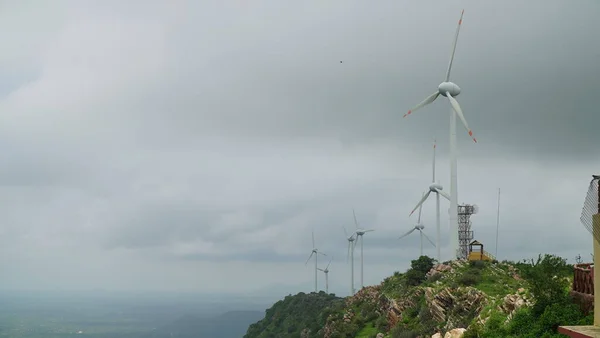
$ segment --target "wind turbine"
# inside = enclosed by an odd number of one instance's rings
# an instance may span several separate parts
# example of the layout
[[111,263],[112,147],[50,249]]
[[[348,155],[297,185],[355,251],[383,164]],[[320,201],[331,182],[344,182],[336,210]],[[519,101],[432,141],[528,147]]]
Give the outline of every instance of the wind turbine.
[[463,10],[459,19],[456,31],[450,60],[448,66],[445,81],[438,86],[438,90],[429,96],[424,100],[405,114],[404,118],[419,109],[435,101],[439,95],[447,97],[452,107],[450,114],[450,169],[451,173],[450,192],[450,203],[449,222],[451,229],[452,248],[454,249],[454,257],[459,257],[458,238],[458,206],[457,183],[457,157],[456,124],[456,116],[458,116],[474,142],[477,142],[472,133],[463,114],[461,107],[455,97],[460,94],[461,90],[458,85],[450,81],[450,75],[460,29],[464,12]]
[[440,194],[444,197],[449,200],[451,199],[447,193],[443,191],[443,187],[439,183],[435,183],[435,171],[436,143],[434,139],[433,150],[432,179],[432,182],[429,186],[427,192],[423,194],[422,198],[419,202],[411,212],[409,216],[412,215],[417,208],[419,209],[419,219],[416,226],[420,225],[421,209],[424,202],[425,202],[432,192],[436,194],[436,229],[437,233],[435,246],[437,250],[437,258],[438,262],[441,262],[440,243],[441,234],[440,225]]
[[318,293],[317,276],[317,272],[318,266],[317,268],[318,260],[318,256],[319,254],[325,256],[327,255],[319,251],[318,250],[315,246],[314,234],[314,230],[312,233],[312,240],[313,248],[310,255],[305,264],[306,265],[312,257],[314,254],[315,258],[315,282],[314,280],[315,286],[315,293]]
[[354,209],[353,210],[353,215],[356,228],[355,235],[356,233],[356,241],[360,240],[361,248],[361,274],[360,283],[362,289],[364,287],[363,282],[363,270],[364,266],[363,253],[363,240],[364,242],[363,236],[365,233],[375,231],[372,229],[366,230],[359,227],[359,225],[357,221]]
[[[438,248],[438,256],[439,254],[439,249],[437,245],[431,241],[431,240],[427,235],[423,233],[424,226],[421,222],[421,217],[422,203],[419,207],[419,211],[417,224],[409,231],[398,238],[401,239],[409,235],[417,229],[420,233],[420,256],[423,256],[423,237],[425,237],[434,247]],[[423,196],[425,196],[425,193],[423,193]],[[438,260],[439,262],[439,257]]]
[[349,257],[350,259],[351,268],[350,270],[351,274],[350,281],[350,295],[352,296],[354,293],[354,249],[355,243],[356,237],[355,239],[356,232],[352,233],[349,237],[345,227],[343,227],[346,238],[348,242],[348,244],[347,261]]
[[326,293],[329,294],[328,289],[328,272],[329,272],[328,268],[332,260],[332,257],[324,270],[319,268],[317,269],[325,273],[326,287]]

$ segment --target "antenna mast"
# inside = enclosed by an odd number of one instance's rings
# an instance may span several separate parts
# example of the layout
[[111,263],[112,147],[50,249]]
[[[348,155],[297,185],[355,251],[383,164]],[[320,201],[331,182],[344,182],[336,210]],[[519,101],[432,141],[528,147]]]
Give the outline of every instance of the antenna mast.
[[496,248],[495,252],[496,260],[498,257],[498,242],[499,228],[499,224],[500,206],[500,188],[498,188],[498,199],[497,216],[497,220],[496,239]]

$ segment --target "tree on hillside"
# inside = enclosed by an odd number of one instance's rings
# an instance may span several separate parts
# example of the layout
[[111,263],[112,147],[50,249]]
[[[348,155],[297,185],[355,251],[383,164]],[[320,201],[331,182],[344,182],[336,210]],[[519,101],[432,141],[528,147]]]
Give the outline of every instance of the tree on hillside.
[[537,257],[537,261],[531,260],[530,264],[518,264],[519,270],[524,278],[529,282],[531,291],[535,299],[535,304],[532,309],[532,313],[536,316],[540,315],[545,312],[546,307],[552,304],[566,304],[570,302],[567,291],[569,287],[569,281],[564,277],[569,277],[573,275],[573,267],[567,264],[566,259],[550,254],[545,254],[543,258],[541,254]]
[[416,260],[411,260],[411,268],[407,271],[405,275],[407,284],[413,286],[421,284],[426,278],[426,274],[432,269],[436,261],[434,259],[427,256],[421,256]]
[[270,308],[265,311],[265,318],[251,325],[248,329],[245,338],[295,338],[303,336],[313,338],[321,336],[320,331],[325,324],[329,315],[333,313],[338,313],[344,307],[344,300],[332,294],[328,294],[322,291],[321,292],[308,294],[301,292],[294,296],[286,296],[284,299],[277,302]]

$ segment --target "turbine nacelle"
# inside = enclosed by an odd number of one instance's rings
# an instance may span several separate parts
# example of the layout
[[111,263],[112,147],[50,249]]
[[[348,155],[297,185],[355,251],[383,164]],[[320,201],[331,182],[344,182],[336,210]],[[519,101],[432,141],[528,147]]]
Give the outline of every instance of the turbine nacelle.
[[460,87],[456,84],[452,82],[443,82],[438,86],[438,90],[441,95],[446,96],[449,92],[451,96],[455,97],[459,95],[461,91]]
[[429,186],[429,190],[432,192],[442,191],[443,189],[442,185],[438,183],[433,183]]
[[418,224],[414,227],[418,230],[422,230],[424,229],[424,225],[422,224]]

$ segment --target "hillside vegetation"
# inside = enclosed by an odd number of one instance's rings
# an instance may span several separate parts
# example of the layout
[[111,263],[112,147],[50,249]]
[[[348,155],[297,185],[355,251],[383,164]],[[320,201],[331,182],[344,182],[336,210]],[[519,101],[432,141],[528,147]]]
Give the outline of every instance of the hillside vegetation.
[[344,308],[344,303],[343,299],[324,292],[307,294],[302,292],[294,296],[289,295],[276,303],[270,308],[266,310],[265,318],[249,327],[247,333],[244,337],[277,338],[284,337],[302,337],[319,337],[317,334],[325,324],[328,317],[332,314],[340,312]]
[[551,255],[540,255],[537,260],[517,262],[471,262],[460,260],[438,264],[431,258],[423,256],[411,262],[411,268],[404,273],[396,272],[377,286],[365,287],[352,297],[340,298],[322,292],[289,296],[273,305],[266,313],[265,318],[249,327],[245,338],[289,337],[308,338],[316,337],[333,338],[353,337],[370,338],[408,338],[442,336],[450,331],[453,336],[494,338],[519,337],[565,337],[557,333],[558,325],[591,325],[594,314],[585,314],[572,301],[569,296],[570,285],[573,274],[573,267],[567,264],[565,259]]

